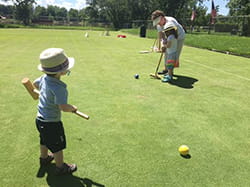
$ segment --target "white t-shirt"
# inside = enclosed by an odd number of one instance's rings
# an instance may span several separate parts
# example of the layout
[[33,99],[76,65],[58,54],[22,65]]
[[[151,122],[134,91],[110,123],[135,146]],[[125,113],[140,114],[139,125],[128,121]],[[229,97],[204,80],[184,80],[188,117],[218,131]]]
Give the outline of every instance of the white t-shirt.
[[[175,18],[171,17],[165,16],[165,18],[167,21],[165,25],[167,24],[171,24],[177,27],[178,36],[178,40],[183,40],[185,37],[185,32],[182,26],[178,22]],[[162,32],[164,29],[163,30],[164,26],[161,27],[160,25],[157,25],[157,28],[158,32]]]

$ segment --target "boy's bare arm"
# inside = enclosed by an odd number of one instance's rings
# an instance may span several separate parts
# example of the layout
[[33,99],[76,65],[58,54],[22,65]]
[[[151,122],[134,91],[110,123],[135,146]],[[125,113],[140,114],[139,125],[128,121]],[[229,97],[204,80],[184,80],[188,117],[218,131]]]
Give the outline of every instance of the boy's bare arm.
[[162,32],[158,32],[158,48],[160,51],[161,47],[161,42],[164,38],[165,40],[165,37],[163,33]]

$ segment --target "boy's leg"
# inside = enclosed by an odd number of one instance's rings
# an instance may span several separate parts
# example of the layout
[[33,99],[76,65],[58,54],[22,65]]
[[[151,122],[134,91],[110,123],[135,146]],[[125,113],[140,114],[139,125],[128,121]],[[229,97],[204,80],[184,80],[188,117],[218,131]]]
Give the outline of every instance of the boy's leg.
[[165,56],[164,61],[164,67],[165,69],[163,70],[167,71],[167,59],[168,55],[167,54],[167,49],[165,52],[164,58]]
[[179,60],[180,56],[184,43],[184,39],[180,40],[178,40],[177,43],[177,51],[176,66],[174,67],[179,67]]
[[46,124],[39,119],[37,117],[36,121],[36,125],[38,132],[39,130],[40,138],[40,159],[39,157],[40,162],[40,166],[45,166],[49,164],[54,158],[52,154],[48,154],[48,148],[49,147],[45,146],[45,140],[44,131]]
[[[56,165],[56,173],[57,175],[68,174],[72,173],[77,170],[77,166],[74,164],[68,164],[64,163],[63,149],[67,148],[66,147],[66,139],[62,122],[58,122],[48,122],[51,124],[44,124],[38,125],[41,139],[40,144],[41,157],[46,157],[47,154],[47,158],[40,158],[40,164],[42,165],[46,165],[52,161],[54,159],[55,159]],[[49,155],[48,152],[48,148],[53,154],[54,155]],[[42,126],[42,128],[39,127]]]
[[63,151],[62,150],[55,153],[54,154],[56,164],[56,168],[55,172],[57,176],[58,175],[70,174],[76,171],[77,169],[77,168],[76,164],[68,164],[64,163],[63,155]]
[[49,164],[53,161],[54,157],[53,154],[48,154],[48,148],[44,145],[40,145],[40,164],[41,166],[45,166]]
[[40,158],[44,159],[48,157],[48,148],[44,145],[40,145]]
[[168,74],[172,79],[173,75],[173,67],[172,69],[168,69]]
[[173,72],[174,66],[173,62],[170,62],[173,60],[168,60],[167,65],[168,74],[166,75],[162,78],[162,82],[171,82],[171,81],[173,77]]
[[61,168],[63,166],[64,162],[63,155],[63,151],[62,150],[55,153],[54,154],[55,161],[56,163],[56,167]]

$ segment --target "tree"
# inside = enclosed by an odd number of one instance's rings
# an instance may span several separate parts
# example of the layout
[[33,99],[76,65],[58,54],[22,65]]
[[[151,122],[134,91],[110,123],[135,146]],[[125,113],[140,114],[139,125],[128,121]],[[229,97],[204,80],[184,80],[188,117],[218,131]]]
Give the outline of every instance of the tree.
[[56,13],[55,6],[51,5],[49,5],[47,6],[47,10],[48,16],[51,18],[49,19],[54,19],[56,15]]
[[129,21],[128,10],[128,6],[127,1],[121,0],[103,0],[103,7],[106,11],[108,19],[113,23],[114,28],[120,29],[121,27],[122,29],[123,24]]
[[230,0],[228,4],[227,5],[228,9],[229,7],[229,14],[233,16],[244,15],[250,15],[250,5],[249,0]]
[[33,4],[35,3],[35,0],[2,0],[6,2],[8,1],[12,1],[14,5],[15,9],[15,17],[18,21],[19,20],[23,22],[23,24],[27,25],[29,24],[31,19],[32,13]]
[[47,16],[47,12],[46,8],[41,6],[37,6],[37,8],[36,6],[33,12],[33,19],[37,20],[42,16]]
[[135,19],[140,20],[148,20],[150,16],[152,9],[151,7],[152,5],[151,1],[145,0],[138,0],[136,1],[132,0],[128,0],[128,8],[130,19],[135,20]]
[[194,24],[198,26],[202,26],[207,25],[209,21],[209,17],[207,15],[206,17],[207,8],[203,6],[198,6],[196,9],[196,18],[194,22]]
[[67,15],[68,12],[66,8],[61,8],[57,7],[56,10],[56,20],[59,20],[66,19]]
[[230,1],[227,5],[227,6],[229,9],[229,15],[234,16],[239,16],[242,18],[239,21],[239,25],[243,36],[250,36],[250,5],[249,0],[230,0]]
[[192,4],[202,3],[206,0],[168,0],[164,1],[160,0],[136,0],[138,1],[130,0],[87,0],[87,4],[89,5],[88,9],[91,10],[94,15],[88,16],[91,18],[96,17],[100,17],[100,15],[104,15],[110,22],[112,22],[114,27],[118,29],[122,27],[124,23],[131,22],[134,20],[149,20],[151,14],[154,10],[159,9],[165,12],[168,16],[172,16],[176,18],[180,21],[186,23],[185,17],[189,17],[189,11],[188,7]]
[[99,13],[101,12],[102,14],[102,18],[104,21],[106,17],[110,22],[112,22],[114,27],[117,28],[117,29],[122,27],[122,25],[128,21],[128,11],[129,13],[128,6],[128,0],[88,0],[87,2],[89,5],[89,7],[87,7],[87,13],[91,13],[93,15],[89,15],[90,18],[96,18],[97,20],[101,17]]
[[78,10],[74,9],[71,8],[68,13],[69,20],[74,20],[74,21],[78,20],[79,16],[78,14]]
[[35,2],[35,0],[15,0],[14,2],[15,8],[16,6],[16,10],[15,14],[16,18],[17,19],[22,21],[24,25],[29,25],[30,23],[32,12],[33,5]]
[[90,21],[94,21],[96,18],[98,14],[98,12],[94,7],[90,6],[89,6],[85,8],[84,12],[86,16],[85,15],[85,19],[88,19]]
[[0,15],[3,16],[11,16],[9,15],[13,16],[14,12],[14,6],[8,5],[9,6],[1,5],[0,3]]

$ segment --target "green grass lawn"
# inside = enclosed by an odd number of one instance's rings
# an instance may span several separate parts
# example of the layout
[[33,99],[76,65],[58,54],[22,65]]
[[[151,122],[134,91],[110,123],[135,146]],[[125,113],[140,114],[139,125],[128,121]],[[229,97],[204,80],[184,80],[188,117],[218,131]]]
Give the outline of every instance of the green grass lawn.
[[[212,32],[211,34],[203,33],[192,33],[194,34],[187,33],[185,39],[185,44],[189,46],[201,48],[216,51],[238,55],[250,58],[250,37],[242,37],[229,35],[229,33]],[[154,40],[157,36],[156,30],[147,30],[147,37],[150,38],[154,38]],[[125,29],[121,31],[123,31],[128,33],[138,35],[139,37],[139,30],[137,29]]]
[[250,57],[250,38],[248,37],[231,36],[225,35],[221,35],[195,34],[188,34],[186,40],[186,44],[190,46],[200,47],[201,48],[213,50],[217,50],[223,52],[227,52],[238,55],[242,55],[245,56]]
[[[0,85],[0,118],[1,122],[0,129],[1,154],[0,161],[1,168],[0,175],[1,181],[0,186],[8,187],[39,186],[67,187],[80,186],[130,187],[167,186],[249,186],[250,182],[249,176],[250,168],[249,154],[250,146],[249,116],[250,110],[250,64],[249,59],[185,46],[181,58],[181,67],[175,70],[175,79],[173,84],[167,84],[150,78],[149,74],[154,72],[159,58],[160,53],[139,54],[139,50],[149,50],[154,39],[144,39],[128,34],[126,39],[117,38],[118,32],[110,32],[112,36],[106,37],[100,36],[101,31],[89,31],[89,38],[83,37],[86,31],[23,29],[0,29],[0,54],[1,62]],[[41,75],[37,68],[40,52],[49,47],[63,47],[68,55],[75,57],[76,63],[69,77],[63,77],[62,80],[68,85],[69,95],[69,103],[76,105],[79,110],[91,116],[89,122],[70,113],[63,113],[63,120],[67,138],[67,148],[64,153],[66,162],[76,162],[79,170],[71,176],[57,177],[53,175],[54,163],[44,169],[39,169],[39,138],[34,124],[37,102],[32,99],[21,84],[21,79],[27,76],[32,80]],[[185,159],[178,154],[178,147],[184,143],[190,147],[191,159]],[[139,80],[133,78],[136,73],[140,75]]]

